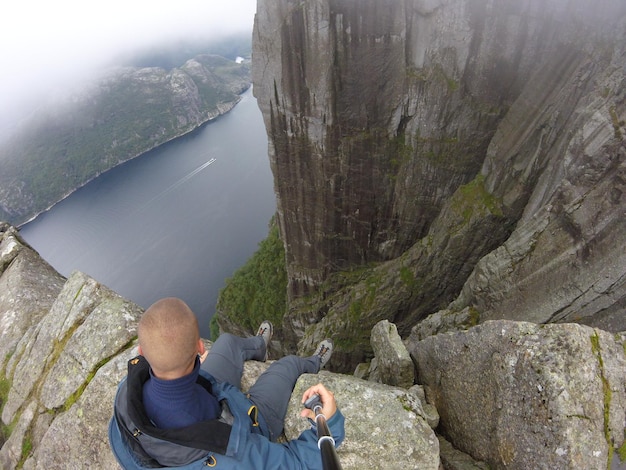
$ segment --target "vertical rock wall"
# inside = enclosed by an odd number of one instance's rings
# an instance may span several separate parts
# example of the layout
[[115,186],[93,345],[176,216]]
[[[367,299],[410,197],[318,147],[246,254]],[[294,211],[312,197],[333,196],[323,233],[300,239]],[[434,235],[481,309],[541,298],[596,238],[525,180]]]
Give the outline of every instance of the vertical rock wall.
[[[625,328],[623,310],[626,300],[624,247],[624,182],[626,115],[624,66],[626,6],[622,1],[503,0],[269,1],[259,0],[254,36],[253,83],[270,138],[270,156],[278,198],[278,219],[286,251],[291,309],[284,322],[287,344],[306,349],[329,333],[339,339],[335,364],[346,368],[368,356],[367,333],[381,318],[394,321],[404,336],[418,320],[451,304],[453,312],[472,307],[476,321],[492,318],[529,319],[535,321],[580,321],[618,331]],[[375,265],[372,269],[343,284],[332,273]]]
[[[584,49],[579,32],[605,19],[595,14],[610,14],[617,2],[606,1],[592,12],[585,10],[586,2],[381,0],[359,1],[259,1],[254,37],[253,72],[254,90],[265,119],[270,141],[270,154],[279,201],[279,222],[287,250],[291,295],[296,297],[311,291],[332,272],[347,267],[395,258],[426,234],[447,198],[461,185],[471,180],[482,167],[488,144],[500,122],[540,65],[558,59],[558,73],[566,77]],[[549,80],[548,91],[559,84],[558,80]]]

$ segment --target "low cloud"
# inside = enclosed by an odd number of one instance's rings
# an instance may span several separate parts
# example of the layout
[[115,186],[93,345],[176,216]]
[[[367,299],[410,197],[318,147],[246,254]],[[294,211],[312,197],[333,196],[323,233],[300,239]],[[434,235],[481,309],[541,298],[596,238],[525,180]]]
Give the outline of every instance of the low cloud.
[[2,26],[0,30],[0,102],[2,106],[0,126],[10,124],[15,116],[19,115],[18,109],[30,107],[56,87],[76,83],[117,57],[154,44],[185,39],[213,39],[240,32],[252,31],[256,0],[230,0],[226,2],[214,0],[179,0],[175,1],[117,0],[90,2],[74,0],[59,0],[52,2],[40,0],[33,2],[10,2],[2,8]]

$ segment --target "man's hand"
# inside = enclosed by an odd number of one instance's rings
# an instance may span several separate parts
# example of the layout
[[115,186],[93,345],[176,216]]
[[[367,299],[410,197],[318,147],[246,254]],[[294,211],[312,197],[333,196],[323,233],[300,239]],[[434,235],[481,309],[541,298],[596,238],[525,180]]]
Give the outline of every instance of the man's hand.
[[[337,409],[336,402],[333,393],[329,391],[320,383],[313,386],[304,392],[302,399],[302,403],[303,403],[314,394],[318,394],[322,402],[322,413],[325,417],[327,421],[334,415]],[[315,415],[313,411],[314,410],[304,409],[301,412],[301,416],[305,418],[309,418],[315,421]]]

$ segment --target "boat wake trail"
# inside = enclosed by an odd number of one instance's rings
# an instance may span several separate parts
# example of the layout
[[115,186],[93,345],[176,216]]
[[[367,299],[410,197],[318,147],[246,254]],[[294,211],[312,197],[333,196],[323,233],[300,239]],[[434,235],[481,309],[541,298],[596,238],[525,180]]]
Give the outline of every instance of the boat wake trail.
[[134,212],[140,211],[150,205],[159,200],[179,187],[184,184],[200,172],[215,162],[216,160],[215,158],[211,158],[211,159],[178,180],[164,190],[160,193],[152,198],[144,204]]

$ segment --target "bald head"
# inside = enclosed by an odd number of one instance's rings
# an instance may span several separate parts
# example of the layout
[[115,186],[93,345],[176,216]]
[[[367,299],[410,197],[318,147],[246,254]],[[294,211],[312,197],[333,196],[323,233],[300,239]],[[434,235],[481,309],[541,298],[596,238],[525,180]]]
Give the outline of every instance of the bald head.
[[196,356],[200,351],[199,327],[195,315],[185,302],[176,298],[165,298],[156,302],[146,310],[139,321],[138,332],[140,352],[147,360],[156,376],[163,379],[173,379],[183,376],[192,371]]

